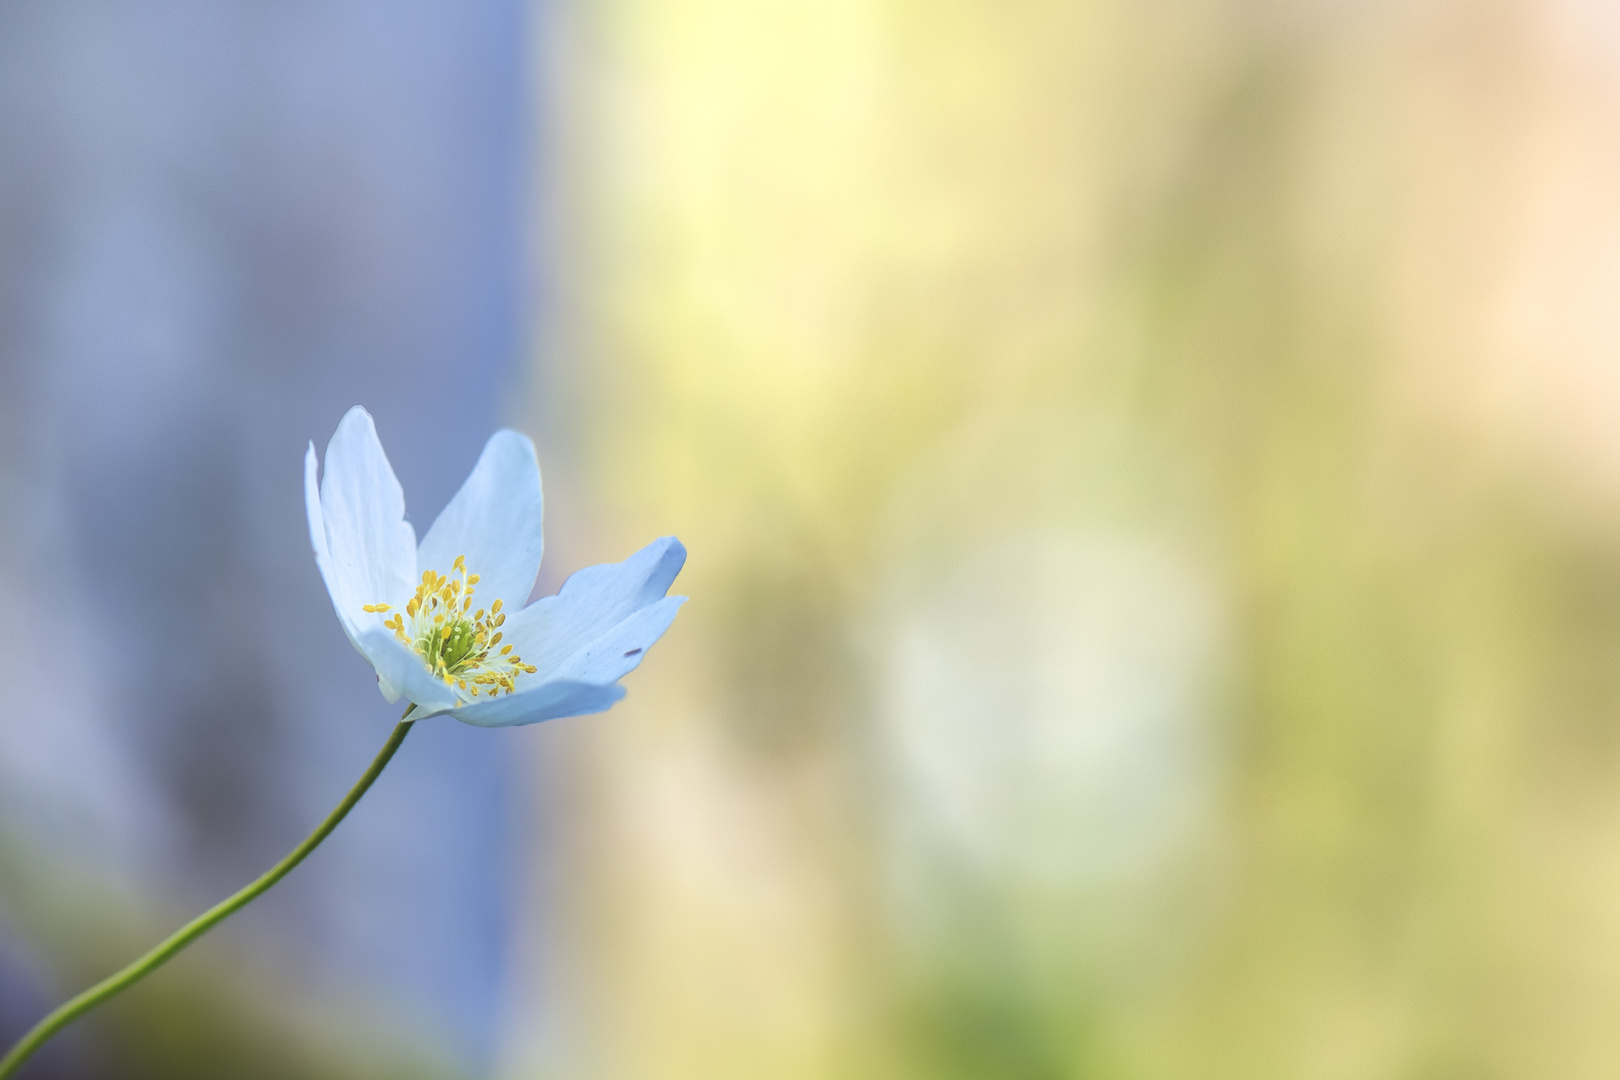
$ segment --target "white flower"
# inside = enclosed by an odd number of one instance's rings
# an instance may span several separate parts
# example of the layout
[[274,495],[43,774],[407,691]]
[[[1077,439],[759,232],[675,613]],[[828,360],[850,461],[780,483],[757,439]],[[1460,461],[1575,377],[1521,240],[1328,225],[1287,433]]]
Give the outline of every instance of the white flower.
[[604,710],[625,695],[617,680],[637,666],[648,648],[662,636],[686,597],[664,595],[685,561],[685,549],[673,536],[659,539],[622,563],[590,567],[569,577],[558,594],[524,606],[537,576],[542,553],[542,496],[538,464],[530,440],[506,429],[491,436],[474,470],[417,546],[413,525],[406,521],[403,494],[365,409],[356,406],[346,414],[327,447],[324,475],[317,486],[317,456],[312,442],[305,463],[306,506],[314,555],[340,621],[353,646],[373,665],[385,699],[411,701],[410,720],[443,714],[480,726],[510,726]]

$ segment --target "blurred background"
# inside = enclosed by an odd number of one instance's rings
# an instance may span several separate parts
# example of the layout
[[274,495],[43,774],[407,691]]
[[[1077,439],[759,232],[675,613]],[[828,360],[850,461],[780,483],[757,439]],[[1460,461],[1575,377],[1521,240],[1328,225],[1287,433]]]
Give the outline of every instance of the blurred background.
[[671,532],[689,545],[685,610],[611,713],[501,732],[427,723],[340,832],[283,886],[30,1065],[31,1080],[174,1077],[714,1080],[828,1078],[1600,1078],[1620,1073],[1620,19],[1599,0],[937,0],[469,0],[411,5],[0,0],[0,597],[0,1023],[3,1039],[265,867],[303,836],[363,769],[395,718],[340,632],[307,550],[299,462],[354,402],[370,407],[421,531],[501,424],[536,438],[547,482],[547,557],[537,592]]

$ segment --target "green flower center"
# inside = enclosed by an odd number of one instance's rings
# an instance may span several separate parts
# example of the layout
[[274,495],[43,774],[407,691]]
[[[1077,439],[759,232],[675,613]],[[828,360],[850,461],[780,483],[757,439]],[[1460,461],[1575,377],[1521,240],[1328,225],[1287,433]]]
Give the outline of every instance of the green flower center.
[[474,625],[470,620],[463,618],[447,624],[448,634],[435,634],[431,632],[415,643],[419,652],[431,667],[442,667],[452,673],[459,673],[478,645],[478,635]]

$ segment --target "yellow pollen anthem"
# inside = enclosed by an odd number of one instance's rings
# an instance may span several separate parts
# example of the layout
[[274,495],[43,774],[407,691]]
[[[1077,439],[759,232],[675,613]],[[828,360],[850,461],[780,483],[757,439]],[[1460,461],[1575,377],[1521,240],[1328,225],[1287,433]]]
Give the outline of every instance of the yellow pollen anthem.
[[[536,667],[523,663],[510,644],[501,647],[502,632],[498,629],[505,621],[500,598],[487,609],[472,610],[472,598],[480,576],[467,573],[464,555],[455,558],[450,577],[425,570],[413,598],[407,602],[404,613],[396,612],[383,624],[423,659],[435,676],[475,698],[514,692],[517,675],[536,672]],[[389,604],[363,605],[368,614],[390,611]]]

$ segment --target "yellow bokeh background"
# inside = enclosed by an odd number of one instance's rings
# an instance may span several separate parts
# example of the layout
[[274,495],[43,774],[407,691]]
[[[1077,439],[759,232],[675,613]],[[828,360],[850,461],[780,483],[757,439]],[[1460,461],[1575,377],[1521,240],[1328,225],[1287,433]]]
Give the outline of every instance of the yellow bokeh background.
[[566,1039],[515,1021],[506,1071],[528,1077],[1602,1077],[1620,1068],[1620,106],[1620,23],[1599,3],[1378,3],[604,0],[557,5],[542,22],[546,245],[556,282],[526,418],[551,437],[550,520],[590,522],[551,538],[566,565],[673,531],[693,552],[680,588],[694,598],[610,721],[568,728],[561,922],[532,930],[564,945],[527,976],[529,1000],[566,1003]]

